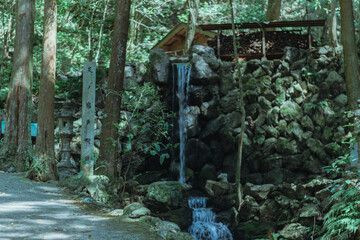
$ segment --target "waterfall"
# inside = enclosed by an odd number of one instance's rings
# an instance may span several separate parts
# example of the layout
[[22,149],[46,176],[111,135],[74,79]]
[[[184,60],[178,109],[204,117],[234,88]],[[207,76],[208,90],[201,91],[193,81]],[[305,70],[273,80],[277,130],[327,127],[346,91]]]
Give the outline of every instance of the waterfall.
[[[186,110],[188,102],[188,92],[187,90],[189,85],[191,68],[188,64],[184,63],[177,63],[173,65],[173,72],[175,72],[175,65],[177,70],[177,75],[178,85],[177,83],[178,90],[178,94],[177,92],[179,103],[179,134],[180,142],[179,146],[180,150],[180,166],[179,181],[184,184],[186,180],[185,175],[185,149],[187,138],[186,119],[187,113],[186,115]],[[173,95],[175,91],[174,89],[175,83],[175,77],[173,74]]]
[[216,215],[211,208],[206,208],[207,202],[207,198],[192,198],[188,200],[189,207],[194,211],[192,216],[193,222],[189,229],[189,233],[197,240],[233,240],[231,233],[227,227],[223,223],[219,223],[215,222]]

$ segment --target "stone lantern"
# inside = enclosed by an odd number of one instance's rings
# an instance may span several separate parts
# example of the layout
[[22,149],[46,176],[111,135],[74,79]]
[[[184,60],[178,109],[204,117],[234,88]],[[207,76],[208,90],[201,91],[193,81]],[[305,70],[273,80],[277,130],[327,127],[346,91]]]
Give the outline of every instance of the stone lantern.
[[76,118],[74,117],[74,113],[72,109],[73,105],[71,102],[57,102],[61,107],[57,116],[58,122],[58,131],[56,135],[61,139],[61,152],[60,150],[61,157],[61,161],[57,164],[59,179],[61,181],[78,173],[76,167],[72,164],[70,160],[71,154],[71,149],[70,144],[73,137],[75,135],[73,131],[73,123]]

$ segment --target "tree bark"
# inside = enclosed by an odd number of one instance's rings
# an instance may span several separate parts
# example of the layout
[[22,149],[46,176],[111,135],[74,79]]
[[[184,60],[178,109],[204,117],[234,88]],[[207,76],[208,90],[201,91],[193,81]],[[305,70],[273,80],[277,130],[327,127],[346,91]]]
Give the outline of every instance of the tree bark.
[[36,140],[36,157],[33,164],[41,167],[36,170],[32,168],[29,177],[42,181],[55,180],[57,176],[54,148],[54,104],[55,86],[56,64],[56,51],[57,29],[57,0],[45,0],[43,34],[43,47],[41,71],[38,111],[38,124]]
[[268,6],[266,14],[266,21],[279,21],[280,19],[280,18],[281,0],[268,0]]
[[14,167],[19,171],[25,170],[26,166],[25,161],[30,144],[31,143],[29,109],[31,102],[31,93],[33,65],[32,61],[33,55],[34,16],[35,14],[35,0],[19,0],[18,3],[16,25],[16,31],[12,71],[7,101],[6,118],[6,127],[2,151],[15,157]]
[[332,47],[336,47],[337,45],[337,23],[336,10],[336,6],[337,0],[331,0],[331,14],[329,28],[329,32],[330,42]]
[[348,102],[350,109],[354,111],[354,110],[358,109],[358,105],[357,101],[360,97],[360,86],[359,75],[358,62],[356,42],[354,21],[353,8],[352,0],[340,0],[341,27],[341,31],[343,43],[343,47],[345,68],[346,88],[347,88]]
[[234,15],[233,2],[234,1],[230,0],[231,14],[232,27],[233,37],[233,46],[235,55],[236,63],[236,69],[237,77],[239,82],[240,96],[239,102],[241,115],[241,132],[239,136],[238,143],[238,152],[235,173],[235,184],[236,192],[237,200],[236,198],[237,208],[239,212],[243,202],[243,196],[241,182],[242,155],[243,146],[243,142],[245,129],[245,117],[246,115],[244,103],[244,94],[242,81],[241,76],[241,69],[239,61],[237,45],[236,40],[236,34],[235,30]]
[[186,54],[190,54],[189,53],[194,40],[196,32],[197,21],[198,17],[198,13],[200,4],[199,0],[187,0],[188,10],[189,8],[189,14],[187,28],[185,44],[184,49]]
[[100,168],[97,172],[105,174],[111,178],[115,178],[117,174],[118,153],[117,148],[113,146],[113,140],[118,139],[118,132],[114,125],[120,121],[121,101],[121,92],[123,89],[123,84],[126,55],[126,47],[128,36],[131,0],[117,0],[113,40],[107,89],[107,95],[105,101],[104,117],[102,127],[100,153],[100,157],[99,162],[100,166],[105,165],[105,168]]

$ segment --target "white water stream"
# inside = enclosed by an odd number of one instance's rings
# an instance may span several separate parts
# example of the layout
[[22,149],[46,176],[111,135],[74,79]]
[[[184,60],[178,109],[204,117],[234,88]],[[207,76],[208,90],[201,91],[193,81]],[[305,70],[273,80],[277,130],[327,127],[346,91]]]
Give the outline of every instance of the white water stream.
[[189,207],[193,210],[192,220],[193,220],[192,224],[189,229],[189,233],[197,240],[233,240],[231,233],[227,227],[223,223],[219,223],[215,222],[216,216],[212,209],[206,207],[207,202],[207,198],[192,198],[188,200]]
[[[177,63],[173,65],[173,72],[175,72],[175,68],[176,66],[178,85],[177,83],[178,89],[179,111],[179,124],[180,146],[179,144],[180,152],[180,167],[179,180],[182,184],[186,182],[185,171],[185,154],[187,137],[186,120],[186,110],[188,103],[188,89],[190,78],[191,68],[192,67],[185,63]],[[175,77],[173,75],[173,93],[174,91],[175,81]]]

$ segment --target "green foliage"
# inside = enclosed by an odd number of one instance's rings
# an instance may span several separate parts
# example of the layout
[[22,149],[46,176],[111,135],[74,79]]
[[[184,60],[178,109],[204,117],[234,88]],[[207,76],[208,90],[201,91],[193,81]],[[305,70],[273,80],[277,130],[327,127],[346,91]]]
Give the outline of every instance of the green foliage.
[[348,180],[341,185],[338,186],[337,192],[331,197],[334,204],[324,218],[324,229],[325,231],[320,240],[334,239],[335,240],[342,240],[351,239],[355,234],[358,230],[360,225],[360,202],[359,185],[355,180],[355,182]]
[[[157,90],[153,87],[151,83],[145,83],[144,85],[132,88],[131,91],[124,91],[122,95],[123,97],[122,101],[123,105],[126,110],[122,114],[122,120],[120,123],[116,123],[115,126],[118,130],[121,137],[113,143],[121,146],[121,154],[126,158],[130,158],[129,161],[136,167],[142,161],[147,158],[157,156],[161,165],[162,163],[170,157],[169,151],[172,147],[169,131],[171,124],[168,122],[170,118],[174,117],[174,114],[168,111],[165,105],[160,98]],[[135,156],[140,156],[140,158],[135,158]],[[135,159],[140,162],[134,162]]]
[[[333,204],[329,212],[324,217],[324,223],[321,240],[325,240],[329,239],[340,240],[352,239],[359,229],[360,223],[360,184],[355,176],[356,176],[359,171],[355,172],[348,169],[350,162],[354,159],[351,159],[350,151],[352,150],[353,143],[357,143],[358,139],[354,136],[350,136],[342,140],[342,143],[349,146],[347,153],[334,161],[331,165],[324,168],[327,173],[332,174],[334,178],[339,178],[331,188],[331,190],[334,194],[330,197]],[[358,128],[358,123],[356,119],[354,123],[347,124],[345,127]],[[351,112],[346,112],[346,114],[351,115]]]

